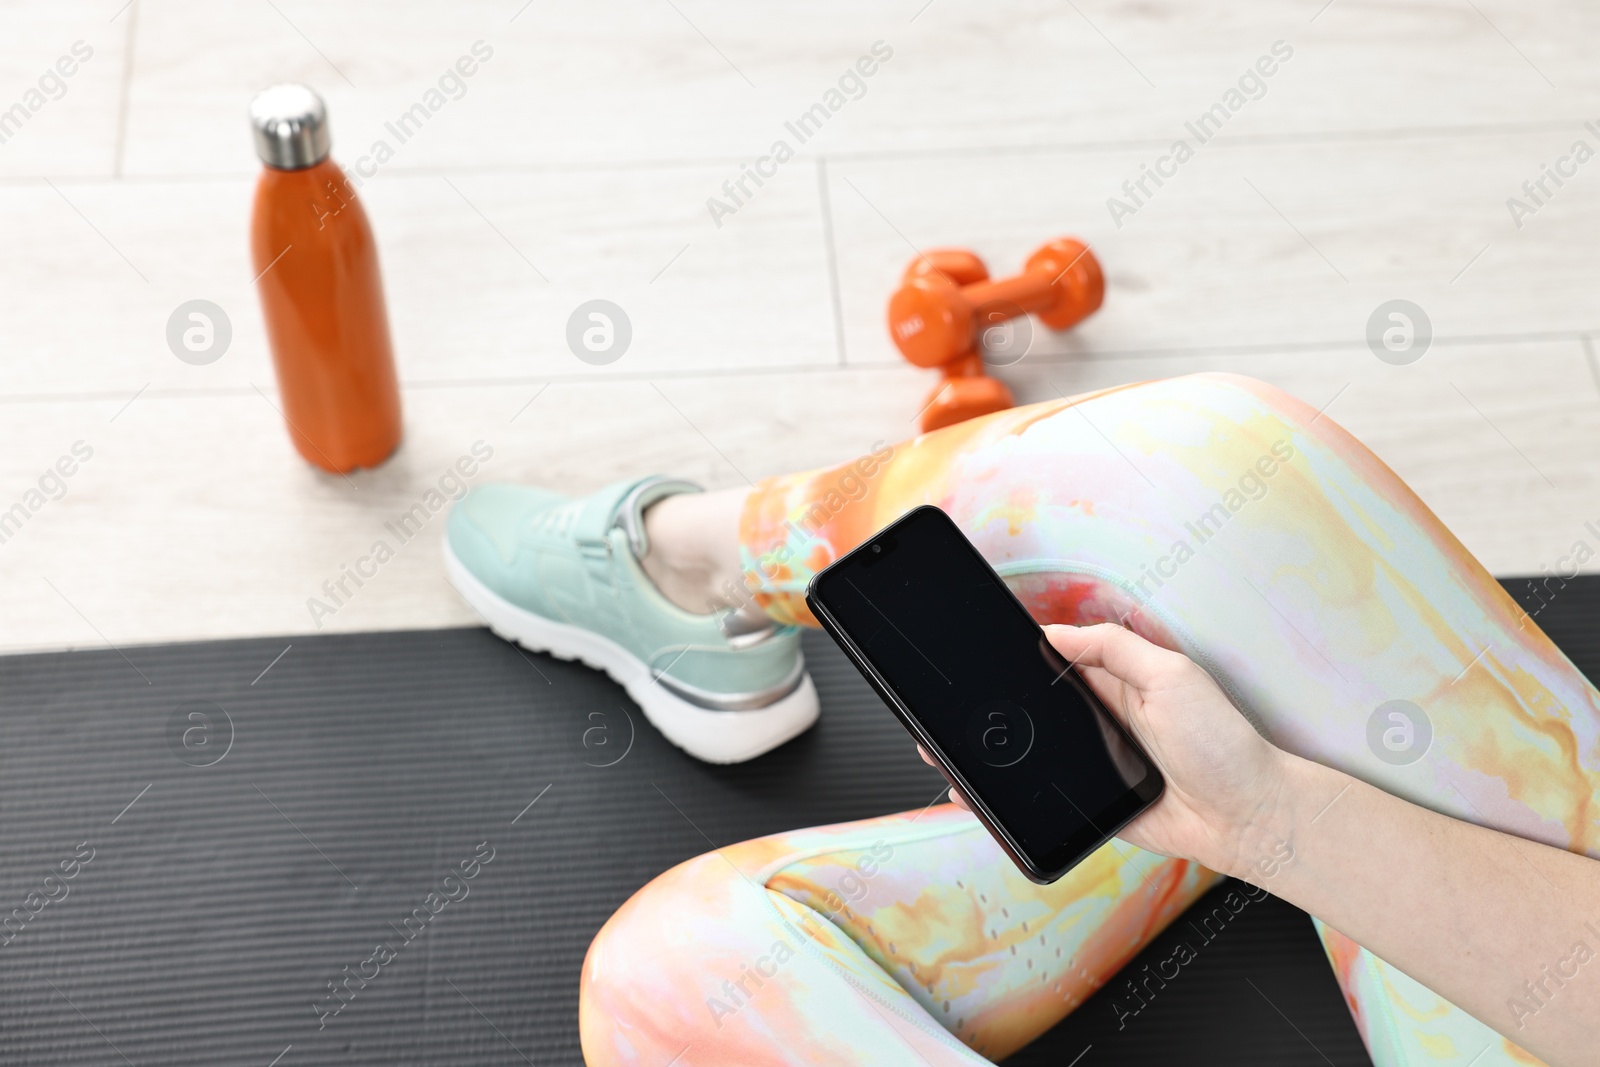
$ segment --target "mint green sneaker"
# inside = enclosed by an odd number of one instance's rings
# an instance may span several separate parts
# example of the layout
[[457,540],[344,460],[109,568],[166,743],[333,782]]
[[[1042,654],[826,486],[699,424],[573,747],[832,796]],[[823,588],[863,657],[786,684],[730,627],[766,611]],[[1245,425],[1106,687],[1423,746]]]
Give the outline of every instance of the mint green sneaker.
[[701,491],[692,483],[652,477],[612,484],[585,498],[574,499],[536,488],[502,484],[474,487],[450,513],[444,548],[446,574],[453,585],[499,636],[529,648],[606,671],[640,706],[651,722],[674,744],[708,763],[734,763],[754,758],[805,731],[818,717],[818,698],[804,665],[797,629],[771,623],[754,629],[738,627],[738,617],[688,613],[666,599],[638,564],[647,549],[642,517],[645,508],[670,494]]

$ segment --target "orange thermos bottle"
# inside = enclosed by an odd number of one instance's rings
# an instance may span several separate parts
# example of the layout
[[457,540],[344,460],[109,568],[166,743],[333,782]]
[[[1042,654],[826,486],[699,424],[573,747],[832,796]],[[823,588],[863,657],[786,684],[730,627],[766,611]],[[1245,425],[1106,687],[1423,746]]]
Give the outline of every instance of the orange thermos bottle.
[[330,142],[325,104],[313,90],[298,84],[279,84],[262,91],[249,109],[257,152],[265,165],[256,188],[251,221],[252,259],[285,418],[293,445],[308,462],[338,473],[379,464],[393,452],[401,438],[401,408],[376,245],[371,226],[349,178],[329,156]]

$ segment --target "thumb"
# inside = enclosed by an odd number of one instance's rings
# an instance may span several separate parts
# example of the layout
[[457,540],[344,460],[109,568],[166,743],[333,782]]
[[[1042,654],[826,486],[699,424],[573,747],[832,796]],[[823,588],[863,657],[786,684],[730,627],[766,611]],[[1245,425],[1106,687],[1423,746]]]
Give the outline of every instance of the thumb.
[[1044,627],[1047,638],[1055,649],[1077,667],[1098,668],[1117,679],[1139,689],[1149,688],[1170,665],[1170,659],[1177,655],[1118,625],[1103,623],[1085,627],[1058,624]]

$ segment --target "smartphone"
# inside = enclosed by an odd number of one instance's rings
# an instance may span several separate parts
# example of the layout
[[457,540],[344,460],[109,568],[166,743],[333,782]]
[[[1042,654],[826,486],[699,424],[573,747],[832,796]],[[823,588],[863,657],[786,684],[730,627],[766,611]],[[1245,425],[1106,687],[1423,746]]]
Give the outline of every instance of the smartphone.
[[1021,871],[1040,885],[1059,879],[1158,799],[1165,785],[1162,775],[1065,658],[1052,647],[1038,624],[950,518],[936,506],[917,507],[814,576],[807,590],[807,603],[818,620],[939,767]]

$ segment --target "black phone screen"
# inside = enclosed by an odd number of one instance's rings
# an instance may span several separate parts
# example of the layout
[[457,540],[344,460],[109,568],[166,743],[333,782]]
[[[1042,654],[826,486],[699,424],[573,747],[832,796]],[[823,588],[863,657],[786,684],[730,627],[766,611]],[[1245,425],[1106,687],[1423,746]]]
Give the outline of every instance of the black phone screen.
[[901,714],[913,718],[968,797],[1030,876],[1053,881],[1160,795],[1163,783],[1159,774],[953,522],[936,507],[916,509],[816,576],[807,595],[819,617]]

